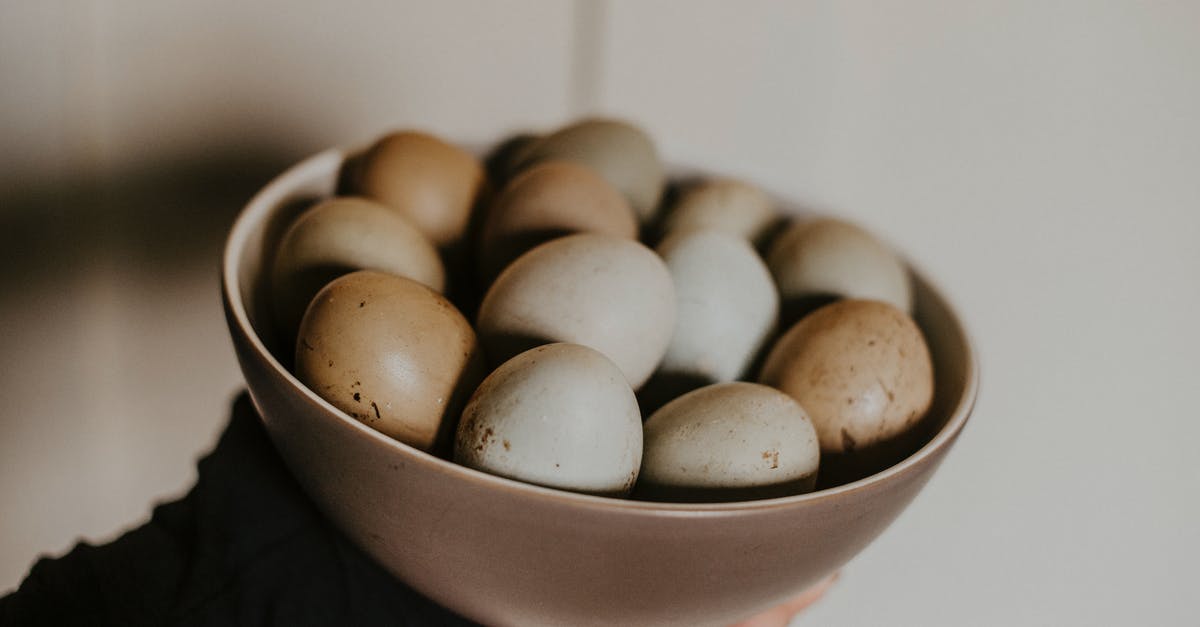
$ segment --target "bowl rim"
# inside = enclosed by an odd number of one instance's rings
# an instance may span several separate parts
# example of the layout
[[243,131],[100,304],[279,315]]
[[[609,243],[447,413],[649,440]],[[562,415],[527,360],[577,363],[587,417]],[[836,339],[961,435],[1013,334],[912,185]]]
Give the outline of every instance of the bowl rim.
[[949,445],[965,425],[975,405],[979,383],[979,363],[970,334],[939,288],[925,274],[909,264],[910,271],[921,279],[945,306],[946,316],[964,339],[966,377],[963,391],[946,422],[930,440],[909,456],[881,471],[852,482],[804,494],[756,500],[712,503],[675,503],[627,499],[577,493],[527,483],[487,473],[454,463],[393,439],[350,417],[304,385],[275,358],[251,325],[238,282],[241,254],[252,232],[291,190],[320,176],[333,177],[350,152],[340,148],[331,148],[310,156],[289,167],[260,189],[240,211],[229,232],[222,258],[221,281],[222,294],[232,333],[240,333],[258,358],[311,402],[362,437],[370,438],[402,455],[406,461],[470,484],[475,488],[511,492],[526,498],[553,501],[560,505],[661,516],[718,516],[742,512],[779,510],[839,497],[845,494],[870,489],[908,472],[941,449]]

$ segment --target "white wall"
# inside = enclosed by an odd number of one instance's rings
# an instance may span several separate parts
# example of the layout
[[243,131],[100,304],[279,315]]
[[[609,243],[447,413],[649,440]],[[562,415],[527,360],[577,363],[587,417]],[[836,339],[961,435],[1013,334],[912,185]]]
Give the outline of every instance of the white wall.
[[[327,145],[360,141],[391,125],[423,126],[464,140],[488,140],[520,126],[550,126],[586,110],[627,115],[651,130],[667,156],[749,177],[819,207],[858,219],[886,236],[939,281],[962,310],[982,352],[983,386],[979,407],[957,448],[907,514],[846,569],[838,586],[799,625],[1185,624],[1194,613],[1185,603],[1200,560],[1200,467],[1189,454],[1200,433],[1194,401],[1200,342],[1200,2],[585,2],[361,2],[325,9],[289,4],[62,2],[0,4],[0,200],[51,188],[127,181],[162,164],[255,152],[264,171]],[[94,257],[80,256],[40,283],[3,282],[0,317],[10,341],[0,392],[0,589],[14,585],[38,550],[62,551],[79,535],[101,539],[145,516],[151,502],[186,488],[194,457],[210,444],[239,380],[225,341],[216,293],[215,246],[165,274],[133,270],[116,237]],[[162,190],[133,194],[142,200],[162,198]]]

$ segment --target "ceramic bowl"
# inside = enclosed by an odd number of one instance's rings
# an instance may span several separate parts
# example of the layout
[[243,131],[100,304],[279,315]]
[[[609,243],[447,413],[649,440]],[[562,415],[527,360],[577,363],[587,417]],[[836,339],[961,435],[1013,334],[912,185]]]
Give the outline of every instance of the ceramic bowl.
[[431,599],[470,619],[490,625],[722,625],[738,621],[781,601],[838,569],[881,533],[913,499],[944,458],[967,421],[977,390],[977,366],[965,331],[947,302],[915,271],[916,318],[926,334],[937,374],[935,400],[920,439],[902,460],[860,479],[804,495],[765,500],[714,504],[669,504],[588,496],[534,486],[478,472],[401,444],[355,421],[303,386],[268,349],[276,339],[261,295],[274,240],[298,209],[333,192],[345,154],[333,149],[311,157],[277,177],[254,197],[233,225],[224,255],[223,296],[229,330],[252,398],[277,449],[302,486],[333,523],[392,574]]

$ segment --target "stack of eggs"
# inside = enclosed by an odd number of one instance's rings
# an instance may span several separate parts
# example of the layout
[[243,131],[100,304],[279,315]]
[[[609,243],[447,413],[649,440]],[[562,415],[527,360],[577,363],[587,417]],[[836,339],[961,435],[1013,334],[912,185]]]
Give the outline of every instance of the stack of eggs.
[[829,463],[892,447],[913,432],[933,400],[930,353],[912,317],[909,273],[889,248],[855,225],[834,219],[782,217],[766,194],[744,181],[708,178],[670,185],[651,139],[635,126],[617,120],[587,119],[542,136],[520,136],[497,147],[486,165],[469,152],[423,132],[390,133],[345,162],[340,195],[317,203],[289,225],[275,252],[270,288],[277,326],[294,344],[293,372],[311,390],[353,418],[401,442],[485,472],[548,487],[600,495],[671,501],[729,501],[799,494],[830,483]]

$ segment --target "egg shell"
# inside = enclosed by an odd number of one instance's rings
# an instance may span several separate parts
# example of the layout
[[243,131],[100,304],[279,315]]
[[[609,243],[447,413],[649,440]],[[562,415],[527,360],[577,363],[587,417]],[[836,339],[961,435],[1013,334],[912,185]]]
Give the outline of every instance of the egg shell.
[[604,233],[636,240],[638,229],[637,220],[627,201],[615,188],[588,167],[569,161],[550,161],[529,168],[508,184],[488,209],[480,237],[480,265],[485,281],[490,281],[512,261],[523,253],[548,240],[575,232]]
[[675,321],[675,298],[671,277],[664,263],[655,253],[638,242],[611,235],[583,233],[552,240],[522,255],[505,269],[486,293],[479,312],[477,329],[491,363],[498,364],[534,346],[555,342],[579,343],[597,350],[617,364],[635,390],[650,376],[666,351]]
[[340,197],[322,201],[301,215],[285,232],[275,256],[271,281],[274,309],[278,324],[288,338],[293,338],[309,302],[322,287],[334,278],[355,270],[372,269],[410,278],[439,292],[444,289],[445,272],[436,249],[409,221],[386,206],[364,198]]
[[676,296],[676,321],[671,341],[658,370],[671,375],[692,375],[710,383],[732,381],[741,377],[774,328],[778,310],[778,295],[767,268],[749,243],[736,235],[713,230],[682,232],[667,239],[657,249],[671,274]]
[[766,259],[786,308],[792,308],[808,299],[824,297],[872,299],[890,303],[906,312],[911,311],[911,288],[908,273],[903,263],[891,249],[865,230],[851,223],[831,218],[815,218],[795,222],[779,235],[769,249]]
[[444,452],[452,442],[453,428],[463,404],[484,374],[475,335],[467,320],[442,296],[414,280],[373,271],[357,271],[334,280],[316,295],[303,318],[297,342],[295,373],[298,379],[322,398],[354,418],[402,442],[426,451]]
[[932,364],[929,351],[920,329],[908,315],[894,306],[879,301],[843,300],[820,308],[790,328],[776,343],[767,357],[759,380],[790,395],[804,407],[816,428],[823,453],[840,453],[873,446],[899,436],[919,423],[932,402],[934,387]]
[[355,190],[357,194],[376,200],[402,213],[438,247],[445,247],[461,241],[467,229],[476,200],[484,189],[486,178],[482,163],[473,155],[432,135],[415,131],[402,131],[389,134],[379,139],[365,151],[357,168]]
[[549,160],[565,160],[576,161],[592,168],[625,195],[642,223],[649,221],[657,208],[666,183],[665,169],[652,140],[645,132],[628,122],[612,119],[591,118],[579,121],[558,130],[540,139],[528,148],[520,167],[526,167]]
[[644,451],[637,493],[639,497],[676,501],[725,501],[786,496],[812,491],[816,481],[820,454],[816,432],[804,409],[788,395],[767,386],[742,381],[706,386],[679,397],[656,411],[644,424]]
[[713,229],[729,233],[743,238],[756,246],[762,244],[778,220],[774,201],[758,187],[742,181],[733,179],[714,179],[701,182],[685,190],[664,219],[662,229],[665,237],[692,230]]
[[642,457],[642,418],[633,392],[618,368],[599,352],[577,344],[557,343],[533,348],[504,363],[481,383],[464,410],[457,432],[454,461],[485,472],[545,486],[601,495],[622,496],[628,493],[636,480]]

